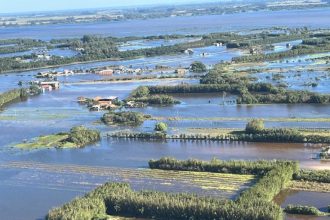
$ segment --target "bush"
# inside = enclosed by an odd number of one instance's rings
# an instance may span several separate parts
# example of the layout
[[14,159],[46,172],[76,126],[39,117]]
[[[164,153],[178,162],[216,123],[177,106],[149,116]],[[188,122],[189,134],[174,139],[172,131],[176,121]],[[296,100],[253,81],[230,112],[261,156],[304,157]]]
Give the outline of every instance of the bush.
[[82,126],[76,126],[78,127],[73,127],[70,131],[68,139],[68,141],[73,143],[80,147],[88,145],[96,142],[100,140],[100,132],[98,131],[89,129]]
[[150,92],[149,91],[148,87],[144,86],[140,86],[132,92],[131,96],[135,98],[139,98],[143,97],[148,96]]
[[259,133],[259,132],[263,131],[265,127],[264,126],[264,121],[261,119],[253,119],[252,121],[248,122],[247,126],[246,124],[246,130],[245,128],[246,133],[251,134]]
[[320,211],[320,210],[315,207],[310,206],[292,205],[288,205],[284,210],[286,213],[291,214],[309,215],[322,216],[326,214]]
[[167,124],[163,122],[160,122],[155,125],[155,130],[154,128],[155,131],[166,132],[168,128],[168,125]]
[[207,71],[207,69],[205,65],[206,64],[201,63],[203,62],[196,61],[192,63],[190,67],[190,70],[195,73],[202,73]]

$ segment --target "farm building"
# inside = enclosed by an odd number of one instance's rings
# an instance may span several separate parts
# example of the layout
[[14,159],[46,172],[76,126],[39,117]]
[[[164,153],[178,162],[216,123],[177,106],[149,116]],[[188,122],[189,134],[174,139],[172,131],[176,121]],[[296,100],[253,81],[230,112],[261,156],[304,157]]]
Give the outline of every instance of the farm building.
[[187,70],[183,68],[179,68],[175,70],[175,73],[179,75],[177,76],[181,76],[182,77],[183,75],[184,77],[187,72]]
[[114,72],[114,70],[112,69],[105,69],[107,70],[102,70],[96,73],[100,75],[105,75],[112,76]]

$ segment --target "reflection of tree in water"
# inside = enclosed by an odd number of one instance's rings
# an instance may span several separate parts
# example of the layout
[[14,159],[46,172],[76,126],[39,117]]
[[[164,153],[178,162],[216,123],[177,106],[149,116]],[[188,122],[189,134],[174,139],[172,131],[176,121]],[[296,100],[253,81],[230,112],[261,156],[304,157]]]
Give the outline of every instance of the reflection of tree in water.
[[298,193],[300,192],[296,190],[287,189],[282,190],[276,197],[275,195],[274,202],[277,204],[282,206],[283,208],[283,205],[288,197],[289,197]]

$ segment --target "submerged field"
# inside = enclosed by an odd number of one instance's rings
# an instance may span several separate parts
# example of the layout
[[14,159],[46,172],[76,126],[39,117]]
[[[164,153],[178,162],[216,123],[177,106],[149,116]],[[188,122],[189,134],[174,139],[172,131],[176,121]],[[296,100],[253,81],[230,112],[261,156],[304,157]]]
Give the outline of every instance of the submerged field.
[[[2,170],[6,169],[17,170],[20,174],[14,176],[7,180],[7,184],[25,184],[31,186],[37,185],[60,189],[74,190],[90,189],[103,183],[110,181],[130,183],[135,190],[156,190],[168,192],[187,192],[194,193],[205,196],[214,196],[218,198],[235,198],[238,193],[252,185],[255,180],[254,175],[242,175],[228,174],[208,173],[177,171],[169,171],[142,169],[127,169],[111,167],[72,165],[60,165],[43,163],[23,162],[12,162],[0,166]],[[57,176],[63,176],[58,180]]]
[[[262,159],[270,161],[277,160],[299,161],[301,168],[318,169],[329,169],[330,161],[321,161],[317,156],[326,142],[285,143],[270,143],[270,139],[259,142],[226,139],[221,140],[179,138],[156,140],[151,139],[117,138],[106,136],[117,132],[140,133],[155,133],[156,124],[162,122],[167,124],[166,134],[170,136],[183,134],[210,137],[243,132],[248,122],[256,118],[265,120],[265,129],[296,129],[304,135],[330,137],[330,110],[327,98],[330,94],[329,52],[314,52],[289,57],[251,62],[231,62],[237,58],[247,58],[289,52],[293,48],[315,48],[322,51],[323,43],[317,47],[311,39],[321,38],[328,43],[329,33],[324,30],[310,30],[306,28],[268,28],[280,24],[295,27],[309,24],[315,27],[329,27],[328,9],[269,12],[244,13],[229,15],[172,18],[148,20],[134,20],[108,23],[66,25],[27,27],[5,29],[2,38],[6,37],[21,36],[47,40],[54,38],[74,37],[83,44],[82,34],[94,33],[108,34],[110,29],[117,36],[139,36],[149,34],[205,34],[198,37],[182,37],[165,41],[161,35],[158,40],[128,40],[118,39],[118,50],[122,52],[143,49],[150,49],[146,55],[129,59],[105,60],[96,62],[72,64],[38,70],[15,72],[0,75],[0,93],[21,86],[27,86],[36,79],[37,72],[75,70],[77,74],[57,77],[61,89],[46,92],[22,102],[13,103],[0,111],[0,131],[2,135],[0,141],[0,194],[4,199],[0,199],[0,219],[24,220],[29,219],[43,219],[48,210],[61,205],[98,187],[107,182],[128,183],[137,196],[140,190],[176,193],[192,193],[200,197],[218,198],[220,204],[224,201],[234,201],[245,192],[251,190],[261,178],[242,169],[242,174],[233,174],[224,169],[219,173],[189,171],[157,170],[147,168],[147,160],[168,156],[180,159],[196,158],[203,160],[218,158],[225,161],[232,160],[256,161]],[[127,99],[138,86],[187,86],[211,85],[216,82],[220,88],[224,83],[229,85],[226,91],[191,93],[186,91],[175,93],[162,93],[180,101],[175,104],[149,104],[142,108],[119,107],[114,111],[131,111],[151,116],[139,125],[126,124],[104,125],[100,118],[108,111],[90,111],[88,107],[77,102],[78,97],[88,98],[117,96],[120,101]],[[325,211],[324,203],[329,203],[329,184],[294,180],[275,200],[284,208],[288,203],[304,201],[303,205],[313,205]],[[99,130],[101,134],[101,140],[82,148],[53,148],[69,136],[60,132],[68,132],[72,127],[80,125]],[[177,44],[194,43],[205,39],[204,45],[195,45],[192,53],[178,49],[175,54],[164,50],[161,55],[155,55],[155,48],[166,48]],[[88,72],[94,68],[109,67],[129,69],[111,77]],[[50,53],[67,58],[78,56],[74,43],[69,50],[49,49]],[[196,60],[206,65],[202,72],[193,72],[191,66]],[[248,204],[259,195],[270,193],[274,188],[268,187],[244,201]],[[258,95],[273,98],[271,102],[262,105],[264,99],[254,100]],[[219,67],[217,75],[205,84],[208,74]],[[262,215],[278,209],[258,208]],[[294,94],[283,100],[275,100],[286,92]],[[238,104],[237,99],[244,96],[249,103]],[[0,59],[22,54],[1,54]],[[227,33],[209,35],[220,30],[230,31]],[[185,70],[183,76],[176,73],[178,69]],[[237,212],[251,210],[243,206]],[[125,220],[120,217],[110,217],[110,219]],[[282,183],[272,180],[266,184]],[[308,90],[300,95],[297,90]],[[267,202],[273,199],[265,195]],[[269,14],[282,17],[269,17]],[[271,193],[279,193],[279,189]]]

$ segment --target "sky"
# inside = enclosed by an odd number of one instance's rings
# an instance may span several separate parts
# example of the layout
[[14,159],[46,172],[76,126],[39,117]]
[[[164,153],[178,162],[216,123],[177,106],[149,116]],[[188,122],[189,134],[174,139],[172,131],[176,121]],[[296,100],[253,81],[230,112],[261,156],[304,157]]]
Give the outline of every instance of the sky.
[[177,4],[194,3],[213,2],[217,0],[0,0],[0,13],[12,13],[25,12],[48,11],[64,10],[77,9],[96,8],[111,7],[121,7],[156,4]]

